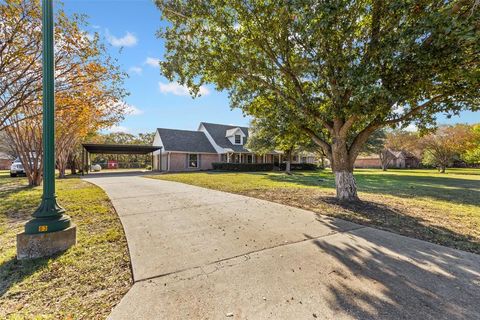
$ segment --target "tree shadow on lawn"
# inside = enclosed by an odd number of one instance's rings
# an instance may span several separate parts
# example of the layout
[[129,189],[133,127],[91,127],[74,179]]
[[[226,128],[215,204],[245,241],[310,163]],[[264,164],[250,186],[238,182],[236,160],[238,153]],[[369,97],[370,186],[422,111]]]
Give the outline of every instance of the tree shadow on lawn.
[[[314,244],[327,256],[333,269],[329,274],[326,285],[329,293],[327,302],[332,309],[358,319],[478,319],[480,312],[480,256],[435,245],[404,237],[394,236],[386,232],[364,228],[352,231],[346,234],[312,240]],[[310,235],[305,237],[313,239]]]
[[[15,256],[5,261],[0,265],[0,298],[13,286],[18,283],[20,283],[26,278],[30,276],[36,272],[40,269],[46,267],[48,264],[49,258],[43,258],[39,259],[18,261]],[[61,253],[51,257],[50,258],[55,258],[61,255],[62,253]]]
[[[358,191],[377,194],[386,194],[401,197],[428,197],[439,200],[460,204],[475,205],[480,206],[480,181],[468,179],[439,177],[435,176],[429,177],[410,175],[387,175],[357,172],[355,175],[357,181]],[[315,186],[329,188],[335,188],[333,174],[322,171],[319,175],[311,174],[295,173],[291,175],[270,175],[266,178],[276,182],[286,182],[302,186]]]
[[[480,254],[480,239],[467,235],[459,233],[442,226],[434,225],[427,221],[417,216],[410,216],[402,213],[401,211],[393,209],[386,205],[368,201],[363,201],[348,203],[341,202],[333,197],[322,197],[318,199],[340,209],[336,217],[341,218],[361,224],[383,229],[388,231],[407,236],[450,247]],[[318,213],[320,219],[322,215]]]

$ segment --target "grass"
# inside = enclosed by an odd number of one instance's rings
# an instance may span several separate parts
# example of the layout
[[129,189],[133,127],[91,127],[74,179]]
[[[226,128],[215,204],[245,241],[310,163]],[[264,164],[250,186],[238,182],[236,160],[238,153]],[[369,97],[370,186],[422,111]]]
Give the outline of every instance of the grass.
[[480,254],[480,169],[449,169],[445,175],[432,170],[390,170],[386,172],[365,169],[354,171],[362,202],[346,204],[335,201],[334,177],[330,170],[315,172],[297,172],[291,175],[278,172],[258,173],[232,173],[210,172],[157,175],[152,178],[180,182],[249,196],[289,205],[387,230],[404,235]]
[[0,171],[0,319],[104,319],[132,285],[132,278],[126,241],[121,224],[106,194],[99,188],[77,178],[64,179],[57,182],[57,193],[59,201],[77,226],[77,238],[78,244],[65,252],[49,259],[38,259],[30,261],[16,261],[15,235],[23,230],[23,225],[40,202],[41,188],[28,188],[26,178],[10,178],[7,171]]

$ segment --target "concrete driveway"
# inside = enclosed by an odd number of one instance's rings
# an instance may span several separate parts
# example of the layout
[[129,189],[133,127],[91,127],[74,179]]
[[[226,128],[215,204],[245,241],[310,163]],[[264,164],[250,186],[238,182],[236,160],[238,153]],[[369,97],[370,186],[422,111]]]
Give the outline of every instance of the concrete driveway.
[[135,284],[110,315],[110,319],[480,319],[480,256],[336,219],[320,216],[308,211],[237,195],[176,183],[129,175],[105,176],[85,178],[106,191],[114,204],[125,229],[131,257]]

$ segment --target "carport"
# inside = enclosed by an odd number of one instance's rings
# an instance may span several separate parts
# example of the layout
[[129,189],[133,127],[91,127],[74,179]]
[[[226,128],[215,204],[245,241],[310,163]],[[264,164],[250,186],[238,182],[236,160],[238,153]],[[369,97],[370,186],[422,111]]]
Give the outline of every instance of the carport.
[[[154,152],[160,151],[160,156],[163,148],[159,146],[139,145],[113,144],[82,144],[82,157],[81,161],[82,167],[82,175],[85,173],[85,167],[88,175],[90,164],[90,154],[110,154],[139,155],[143,155],[152,154],[152,171],[154,167]],[[161,168],[161,164],[158,164],[157,168]],[[161,161],[161,155],[158,160]]]

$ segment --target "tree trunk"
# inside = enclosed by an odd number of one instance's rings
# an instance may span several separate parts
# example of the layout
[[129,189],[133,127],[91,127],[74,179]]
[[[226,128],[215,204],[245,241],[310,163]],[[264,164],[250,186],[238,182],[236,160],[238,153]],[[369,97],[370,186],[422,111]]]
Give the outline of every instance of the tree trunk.
[[286,169],[285,170],[286,174],[291,174],[291,162],[292,154],[291,150],[288,150],[287,153],[286,165]]
[[59,170],[59,179],[62,179],[66,177],[65,171],[66,173],[65,167],[60,167]]
[[66,176],[66,171],[67,161],[66,157],[62,154],[58,154],[60,155],[57,155],[57,167],[59,171],[59,175],[58,178],[61,179],[65,178]]
[[358,201],[357,188],[355,179],[353,175],[353,166],[355,159],[351,158],[345,142],[338,138],[336,143],[332,144],[332,170],[335,174],[336,194],[336,198],[341,201]]
[[439,169],[440,174],[441,173],[445,173],[446,169],[446,166],[445,165],[441,165]]
[[69,162],[70,170],[72,175],[76,175],[77,173],[77,164],[76,157],[74,156],[70,156],[69,158]]
[[341,201],[358,201],[357,188],[355,179],[352,171],[335,171],[336,194],[336,198]]

